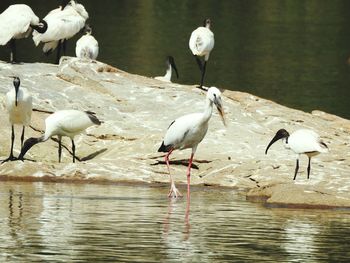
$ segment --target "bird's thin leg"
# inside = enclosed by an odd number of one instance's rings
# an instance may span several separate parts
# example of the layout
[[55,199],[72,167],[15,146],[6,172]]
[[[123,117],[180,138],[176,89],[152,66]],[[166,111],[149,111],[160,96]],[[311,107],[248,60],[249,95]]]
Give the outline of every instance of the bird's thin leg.
[[201,61],[199,57],[196,55],[194,55],[195,58],[197,63],[200,70],[201,72],[203,70],[203,66]]
[[21,148],[22,150],[24,140],[25,126],[23,126],[21,138]]
[[189,158],[189,163],[187,173],[187,197],[189,200],[190,192],[190,175],[192,163],[193,161],[194,153],[191,153],[190,160]]
[[182,195],[178,189],[176,187],[174,181],[170,172],[169,157],[173,150],[172,148],[166,155],[165,158],[165,162],[166,162],[169,174],[170,181],[171,185],[168,195],[168,197],[174,197],[172,198],[182,197]]
[[198,87],[202,89],[203,84],[204,80],[204,76],[205,74],[207,61],[205,61],[202,69],[202,73],[201,78],[200,87]]
[[71,139],[72,145],[73,160],[73,163],[75,163],[75,144],[73,139]]
[[17,61],[16,48],[16,44],[15,39],[11,39],[9,44],[10,44],[11,51],[10,56],[10,62],[12,63],[16,63]]
[[62,144],[61,141],[62,137],[60,136],[58,136],[58,160],[60,164],[61,160],[62,148]]
[[16,159],[14,157],[13,155],[13,151],[15,136],[14,129],[14,125],[10,126],[12,127],[11,140],[11,145],[10,154],[8,158],[2,161],[2,163],[4,163],[8,161],[12,161]]
[[296,163],[295,174],[293,180],[297,179],[296,178],[299,167],[299,158],[297,158]]
[[59,64],[61,49],[62,43],[61,45],[61,40],[59,40],[57,48],[57,51],[56,64]]
[[308,165],[307,172],[307,179],[309,179],[310,172],[311,168],[311,157],[309,157]]

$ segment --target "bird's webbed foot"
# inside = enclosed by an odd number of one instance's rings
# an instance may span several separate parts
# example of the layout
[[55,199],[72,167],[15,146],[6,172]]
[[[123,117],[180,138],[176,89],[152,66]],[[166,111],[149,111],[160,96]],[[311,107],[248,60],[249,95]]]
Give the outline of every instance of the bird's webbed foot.
[[12,155],[11,154],[8,158],[2,161],[1,160],[1,164],[6,163],[4,162],[15,161],[19,159],[17,158]]

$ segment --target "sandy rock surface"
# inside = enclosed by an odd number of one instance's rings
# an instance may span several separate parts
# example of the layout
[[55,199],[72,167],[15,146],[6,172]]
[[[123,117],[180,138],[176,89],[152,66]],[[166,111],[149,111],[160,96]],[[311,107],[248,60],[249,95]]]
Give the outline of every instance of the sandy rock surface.
[[[157,152],[167,128],[174,119],[187,113],[203,111],[206,93],[193,86],[166,83],[150,78],[131,74],[99,62],[82,61],[75,58],[64,57],[59,66],[41,63],[12,65],[0,61],[0,120],[2,124],[2,135],[0,139],[0,158],[5,159],[9,154],[11,130],[4,102],[6,92],[13,87],[12,80],[9,76],[15,75],[21,77],[21,86],[27,88],[33,97],[34,106],[31,127],[27,128],[25,137],[39,137],[45,128],[44,121],[50,112],[63,109],[74,109],[94,111],[103,122],[102,126],[92,126],[83,134],[75,137],[77,157],[82,161],[72,164],[71,145],[69,138],[63,139],[64,145],[62,163],[58,163],[57,143],[52,140],[36,145],[27,153],[26,157],[37,161],[17,161],[0,164],[0,180],[12,180],[96,181],[156,183],[168,183],[168,177],[163,155]],[[192,185],[197,185],[233,187],[244,191],[250,200],[264,200],[269,206],[287,206],[319,208],[350,208],[350,121],[345,119],[316,110],[311,113],[294,110],[264,99],[246,93],[224,90],[223,101],[228,126],[224,127],[215,108],[210,122],[208,134],[199,146],[195,158],[191,181]],[[266,156],[264,152],[267,145],[279,128],[286,128],[290,133],[299,128],[310,128],[318,132],[330,148],[329,154],[321,154],[313,158],[310,179],[306,179],[307,157],[303,156],[300,160],[300,167],[297,180],[293,181],[296,154],[283,148],[282,142],[274,144]],[[173,152],[171,159],[171,171],[177,184],[186,184],[186,167],[190,150]],[[15,155],[19,154],[19,147],[21,127],[16,127]],[[181,191],[185,192],[185,188],[180,186]]]

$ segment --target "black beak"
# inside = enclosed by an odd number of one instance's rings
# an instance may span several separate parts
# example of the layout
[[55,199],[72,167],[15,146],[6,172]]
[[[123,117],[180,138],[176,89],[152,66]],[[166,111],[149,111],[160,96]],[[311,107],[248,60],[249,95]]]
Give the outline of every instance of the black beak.
[[179,76],[177,68],[175,64],[174,58],[171,56],[169,56],[168,59],[171,66],[174,70],[176,74],[177,78],[179,78]]
[[15,89],[15,106],[17,106],[18,102],[18,94],[20,83],[20,79],[18,77],[14,77],[14,81],[13,82]]
[[289,133],[284,129],[280,129],[273,138],[268,145],[265,151],[265,154],[267,154],[268,150],[272,145],[273,144],[277,141],[283,138],[287,138],[289,137]]
[[219,112],[219,114],[224,125],[225,126],[226,126],[225,115],[222,104],[221,98],[219,97],[215,97],[214,102],[215,106],[216,104],[217,109]]
[[24,143],[23,147],[22,147],[20,155],[19,154],[18,159],[23,161],[24,160],[24,156],[30,148],[31,148],[36,144],[42,142],[44,139],[43,135],[42,137],[36,138],[33,137],[26,140]]

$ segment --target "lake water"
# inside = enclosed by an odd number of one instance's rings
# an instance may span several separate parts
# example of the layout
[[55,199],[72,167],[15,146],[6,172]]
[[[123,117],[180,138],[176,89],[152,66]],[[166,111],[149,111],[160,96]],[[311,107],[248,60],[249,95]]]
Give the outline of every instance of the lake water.
[[[130,72],[148,76],[156,76],[164,74],[164,58],[170,54],[174,56],[180,73],[179,83],[190,84],[199,83],[200,73],[188,47],[188,40],[191,32],[207,17],[212,18],[216,43],[208,64],[205,85],[243,91],[276,101],[282,104],[307,111],[319,109],[345,117],[350,118],[349,100],[350,96],[350,69],[347,61],[350,56],[350,0],[321,1],[309,0],[304,1],[286,0],[249,0],[245,1],[235,0],[189,0],[185,1],[141,0],[107,0],[101,1],[81,0],[90,15],[89,21],[100,44],[100,53],[99,60],[109,63]],[[54,62],[54,56],[46,57],[42,54],[40,49],[35,49],[32,39],[19,43],[19,58],[27,62],[41,61]],[[56,7],[60,1],[33,0],[20,1],[31,5],[38,16],[44,17],[48,11]],[[68,55],[74,55],[76,36],[68,45]],[[1,0],[0,12],[15,1]],[[8,57],[6,48],[0,47],[0,60]]]
[[166,197],[168,189],[160,185],[147,187],[126,185],[102,185],[12,182],[0,182],[0,262],[229,262],[348,262],[350,255],[350,212],[338,211],[278,209],[266,209],[262,205],[248,202],[236,192],[228,190],[197,187],[192,187],[190,204],[186,199],[170,200]]

